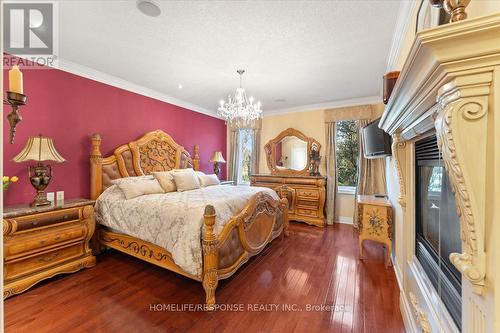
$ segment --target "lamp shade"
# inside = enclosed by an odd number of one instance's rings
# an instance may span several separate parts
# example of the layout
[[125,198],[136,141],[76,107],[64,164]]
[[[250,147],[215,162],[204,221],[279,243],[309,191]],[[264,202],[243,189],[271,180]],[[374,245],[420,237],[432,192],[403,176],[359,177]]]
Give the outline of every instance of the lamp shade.
[[221,151],[215,151],[214,154],[210,160],[210,162],[213,162],[226,163],[226,161],[224,159]]
[[30,137],[28,141],[22,151],[12,159],[15,162],[38,161],[47,161],[64,162],[65,160],[56,150],[53,143],[52,139],[47,137],[42,137],[41,135],[36,137]]

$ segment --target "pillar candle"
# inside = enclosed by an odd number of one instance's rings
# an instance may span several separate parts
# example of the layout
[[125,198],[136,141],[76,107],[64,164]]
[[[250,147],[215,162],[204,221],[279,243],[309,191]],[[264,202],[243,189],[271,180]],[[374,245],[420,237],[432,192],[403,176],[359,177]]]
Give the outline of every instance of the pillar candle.
[[14,92],[21,94],[23,94],[23,80],[22,73],[19,69],[19,66],[15,65],[14,65],[10,71],[9,69],[9,91]]

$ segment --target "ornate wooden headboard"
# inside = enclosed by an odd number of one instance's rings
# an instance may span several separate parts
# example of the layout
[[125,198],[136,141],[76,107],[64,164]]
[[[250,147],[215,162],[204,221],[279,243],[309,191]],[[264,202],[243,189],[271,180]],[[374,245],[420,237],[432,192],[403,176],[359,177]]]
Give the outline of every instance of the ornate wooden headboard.
[[199,145],[194,145],[194,155],[193,159],[188,152],[174,141],[171,136],[160,130],[149,132],[136,141],[132,141],[115,149],[113,155],[103,158],[100,151],[101,139],[100,134],[95,134],[91,136],[92,150],[90,157],[90,193],[91,199],[96,199],[104,190],[110,186],[113,179],[134,176],[146,175],[156,171],[166,171],[174,169],[188,168],[199,169]]

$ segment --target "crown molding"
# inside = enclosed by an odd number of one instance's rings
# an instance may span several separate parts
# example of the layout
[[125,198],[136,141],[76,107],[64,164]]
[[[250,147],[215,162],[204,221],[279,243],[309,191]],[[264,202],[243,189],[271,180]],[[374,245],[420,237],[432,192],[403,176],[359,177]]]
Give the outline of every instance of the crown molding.
[[401,1],[400,3],[396,25],[394,31],[390,49],[387,58],[387,66],[386,68],[387,72],[395,70],[395,66],[400,54],[401,50],[402,44],[407,34],[408,30],[411,26],[415,27],[415,23],[411,19],[414,13],[419,9],[421,1]]
[[58,66],[54,68],[76,75],[102,83],[155,99],[164,102],[180,107],[220,119],[213,110],[209,110],[202,107],[176,98],[157,91],[131,82],[120,78],[82,65],[60,58],[58,61]]
[[350,99],[333,101],[324,103],[304,105],[295,107],[280,109],[276,109],[263,112],[263,117],[292,113],[296,113],[308,111],[312,111],[330,109],[332,108],[347,107],[368,104],[376,104],[382,102],[382,98],[379,96],[369,96],[363,97]]

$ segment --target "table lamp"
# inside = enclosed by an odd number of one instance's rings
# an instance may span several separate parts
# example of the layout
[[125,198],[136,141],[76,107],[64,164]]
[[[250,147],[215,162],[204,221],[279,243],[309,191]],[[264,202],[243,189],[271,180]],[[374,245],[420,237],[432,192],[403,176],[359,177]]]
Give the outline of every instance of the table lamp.
[[224,159],[221,151],[215,151],[214,154],[210,160],[210,162],[213,162],[214,164],[214,173],[219,177],[221,171],[220,164],[222,163],[226,163],[226,161]]
[[30,137],[22,151],[12,159],[13,161],[19,163],[29,161],[36,161],[37,165],[30,165],[28,169],[30,181],[37,193],[33,201],[30,205],[33,206],[42,206],[49,205],[52,203],[46,199],[44,192],[52,177],[52,170],[50,165],[45,165],[41,162],[46,161],[64,162],[66,160],[56,151],[51,138],[40,136],[35,137]]

